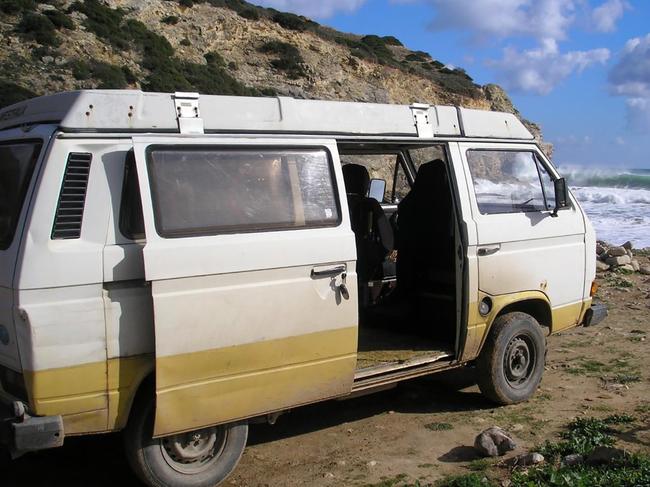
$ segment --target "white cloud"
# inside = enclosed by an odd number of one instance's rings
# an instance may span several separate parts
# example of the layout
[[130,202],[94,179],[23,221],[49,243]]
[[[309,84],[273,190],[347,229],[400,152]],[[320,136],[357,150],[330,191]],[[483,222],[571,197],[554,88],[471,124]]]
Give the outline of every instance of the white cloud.
[[542,40],[540,48],[520,51],[513,48],[506,48],[502,59],[495,61],[489,61],[488,65],[497,69],[500,80],[507,88],[516,91],[530,92],[542,95],[548,94],[561,82],[575,72],[580,72],[592,65],[605,63],[610,57],[610,51],[604,48],[585,51],[573,51],[562,53],[553,39]]
[[627,143],[626,142],[624,138],[620,136],[617,136],[615,139],[615,143],[618,145],[623,146]]
[[596,30],[600,32],[611,32],[615,30],[617,21],[623,17],[625,10],[630,9],[630,5],[624,0],[607,0],[592,11],[592,21]]
[[642,134],[650,134],[650,98],[632,98],[627,100],[627,119],[628,127],[634,132]]
[[321,18],[326,18],[331,17],[334,13],[339,12],[351,13],[356,11],[364,4],[366,0],[257,0],[252,3],[268,7],[272,7],[278,10],[292,12],[310,17]]
[[628,40],[621,54],[618,62],[610,71],[609,76],[610,88],[614,94],[639,98],[650,98],[650,33],[643,37],[633,38]]
[[494,39],[498,40],[516,36],[533,37],[539,39],[551,38],[557,40],[565,39],[569,26],[573,23],[576,6],[576,0],[476,0],[468,1],[446,0],[426,0],[434,7],[435,16],[429,27],[434,30],[460,30],[467,31],[472,39],[484,41]]
[[627,41],[617,63],[611,69],[609,73],[609,80],[610,90],[613,94],[626,97],[627,117],[628,127],[635,132],[650,134],[650,33],[643,37],[633,38]]

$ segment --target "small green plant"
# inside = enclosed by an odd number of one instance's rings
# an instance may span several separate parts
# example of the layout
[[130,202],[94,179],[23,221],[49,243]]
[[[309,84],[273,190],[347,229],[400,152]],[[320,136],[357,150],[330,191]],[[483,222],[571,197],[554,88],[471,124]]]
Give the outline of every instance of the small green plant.
[[29,12],[24,14],[21,21],[16,28],[17,32],[21,33],[26,37],[34,40],[42,45],[57,47],[61,44],[61,40],[56,35],[56,30],[55,26],[47,16]]
[[52,23],[57,29],[64,28],[70,30],[75,30],[75,25],[72,19],[67,15],[61,11],[52,9],[47,10],[43,11],[43,15],[45,15]]
[[424,427],[432,431],[444,431],[451,430],[454,428],[452,424],[443,422],[432,422],[434,423],[429,423],[424,425]]
[[184,38],[180,41],[180,45],[187,47],[191,46],[191,43],[189,39],[185,38]]
[[11,15],[15,15],[27,11],[31,11],[35,10],[36,6],[36,2],[32,0],[0,0],[0,11],[6,14]]
[[295,14],[283,12],[276,12],[271,18],[272,21],[275,22],[285,29],[297,31],[303,31],[307,30],[310,26],[310,21],[303,17]]
[[178,16],[173,15],[169,15],[161,19],[161,22],[168,25],[175,25],[179,23],[180,19]]
[[[128,68],[124,68],[107,63],[98,61],[94,61],[89,63],[82,60],[75,60],[67,64],[70,70],[71,69],[73,76],[78,80],[96,79],[99,83],[97,88],[104,89],[120,89],[135,81],[134,76]],[[127,80],[128,74],[132,81]]]
[[486,470],[491,467],[494,463],[493,459],[485,458],[476,459],[471,461],[468,466],[469,470],[477,472],[482,472]]
[[393,36],[386,36],[382,37],[383,42],[388,45],[399,46],[403,46],[403,43]]
[[274,40],[275,41],[269,41],[262,45],[258,50],[263,53],[268,54],[274,54],[278,57],[272,60],[271,64],[274,68],[286,72],[289,78],[294,79],[306,76],[306,72],[303,65],[304,61],[300,52],[296,47],[288,43]]

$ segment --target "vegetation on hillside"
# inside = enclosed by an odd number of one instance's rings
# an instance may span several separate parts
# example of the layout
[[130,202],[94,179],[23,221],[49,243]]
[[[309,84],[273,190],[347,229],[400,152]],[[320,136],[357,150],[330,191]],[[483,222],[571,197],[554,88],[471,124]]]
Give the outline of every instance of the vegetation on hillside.
[[[33,0],[0,0],[0,13],[14,17],[15,32],[25,39],[38,45],[32,51],[35,60],[58,57],[57,49],[65,39],[65,30],[74,30],[76,26],[71,14],[78,11],[84,15],[84,27],[110,46],[116,52],[136,51],[141,57],[140,70],[87,59],[72,59],[65,63],[50,66],[50,75],[55,77],[58,73],[71,75],[83,85],[105,88],[123,88],[137,83],[144,91],[199,91],[207,94],[258,95],[273,95],[275,90],[254,88],[245,85],[230,74],[237,69],[236,63],[228,63],[220,56],[206,56],[206,63],[196,63],[179,58],[167,38],[149,29],[145,24],[128,16],[125,9],[110,7],[101,0],[76,1],[66,11],[54,8],[52,3]],[[464,71],[448,69],[425,52],[407,50],[397,38],[390,36],[365,35],[360,36],[338,32],[302,16],[253,5],[243,0],[176,0],[181,7],[181,14],[164,16],[160,21],[168,25],[177,25],[181,20],[183,11],[204,3],[234,11],[241,17],[253,22],[262,21],[272,22],[289,31],[308,32],[328,41],[347,47],[351,54],[350,64],[359,63],[353,59],[361,59],[427,78],[450,93],[470,97],[482,97],[480,89]],[[257,48],[260,52],[269,55],[271,66],[291,79],[307,78],[307,65],[298,48],[284,41],[270,40]],[[3,97],[2,104],[33,94],[28,90],[14,90],[11,94]],[[13,72],[11,63],[1,66],[6,74]],[[180,42],[180,46],[189,47],[192,43],[185,37]],[[16,82],[4,73],[4,84]]]

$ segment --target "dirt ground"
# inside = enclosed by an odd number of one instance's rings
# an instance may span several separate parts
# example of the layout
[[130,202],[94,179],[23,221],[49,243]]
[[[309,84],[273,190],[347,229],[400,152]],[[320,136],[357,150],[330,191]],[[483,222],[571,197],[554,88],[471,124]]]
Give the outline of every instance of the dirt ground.
[[[602,286],[597,296],[609,306],[610,316],[597,327],[575,329],[549,338],[547,365],[541,388],[530,402],[506,407],[495,407],[483,398],[471,380],[471,370],[442,380],[430,378],[411,381],[392,390],[350,400],[329,402],[302,408],[279,418],[276,425],[255,425],[251,427],[248,447],[238,468],[224,485],[231,486],[271,486],[408,485],[418,480],[423,486],[450,474],[464,474],[477,467],[472,446],[475,435],[488,426],[498,425],[511,432],[518,443],[516,454],[556,438],[557,433],[572,419],[579,416],[601,417],[616,413],[629,413],[637,419],[635,425],[618,444],[633,451],[650,451],[650,277],[641,275],[623,276],[609,274],[598,278]],[[1,467],[0,484],[4,486],[118,486],[139,485],[132,477],[121,450],[120,435],[107,435],[93,438],[68,438],[63,448],[27,455]]]

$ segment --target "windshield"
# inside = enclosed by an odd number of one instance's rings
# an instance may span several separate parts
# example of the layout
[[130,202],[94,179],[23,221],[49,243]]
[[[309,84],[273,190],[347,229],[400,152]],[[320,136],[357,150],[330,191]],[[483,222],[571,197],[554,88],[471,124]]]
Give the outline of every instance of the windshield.
[[17,141],[0,143],[0,249],[5,250],[11,245],[13,239],[27,189],[36,160],[40,152],[42,141]]

